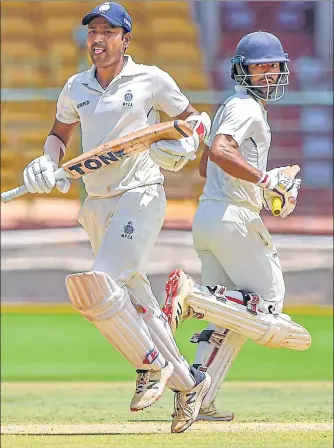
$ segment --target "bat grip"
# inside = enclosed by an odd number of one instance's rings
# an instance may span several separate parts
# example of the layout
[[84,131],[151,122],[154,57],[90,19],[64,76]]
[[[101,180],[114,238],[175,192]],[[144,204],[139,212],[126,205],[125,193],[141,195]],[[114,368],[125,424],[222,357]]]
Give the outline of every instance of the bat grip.
[[[272,213],[274,216],[278,216],[281,214],[282,206],[282,200],[280,197],[276,196],[272,198]],[[294,183],[291,189],[289,190],[292,197],[297,197],[300,184],[301,181],[298,179],[293,181],[295,182]]]
[[[5,203],[22,196],[29,192],[25,185],[22,185],[11,190],[1,193],[1,201]],[[57,181],[69,176],[67,174],[61,167],[54,172],[56,181]]]
[[279,216],[281,212],[282,206],[282,200],[280,197],[276,196],[272,199],[272,214],[275,216]]

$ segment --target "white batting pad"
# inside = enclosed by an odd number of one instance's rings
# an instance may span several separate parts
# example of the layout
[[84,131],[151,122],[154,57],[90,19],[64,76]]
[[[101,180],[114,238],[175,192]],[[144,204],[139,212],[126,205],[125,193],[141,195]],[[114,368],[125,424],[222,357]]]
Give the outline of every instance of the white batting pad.
[[155,370],[159,370],[164,367],[166,362],[164,357],[155,346],[145,322],[135,309],[130,300],[129,294],[125,288],[120,288],[109,276],[102,272],[91,271],[91,272],[79,273],[67,276],[65,282],[66,287],[71,301],[74,307],[88,320],[94,323],[99,330],[111,343],[136,369]]
[[237,291],[224,291],[223,294],[214,295],[205,287],[196,284],[186,300],[187,305],[191,307],[196,314],[208,321],[220,327],[227,328],[253,340],[259,344],[275,348],[288,348],[294,350],[302,351],[308,349],[311,344],[311,338],[308,332],[300,325],[296,323],[287,315],[282,313],[278,314],[267,314],[258,310],[255,302],[253,301],[248,308],[243,303],[243,297],[241,292]]
[[161,312],[159,316],[151,311],[148,311],[142,315],[149,329],[152,339],[160,351],[168,361],[172,362],[174,368],[174,372],[167,384],[168,387],[181,391],[186,391],[192,389],[195,385],[195,381],[190,372],[190,369],[188,363],[180,353],[172,334],[169,324],[163,316]]
[[162,314],[157,301],[153,293],[147,276],[143,272],[133,276],[127,284],[129,288],[129,292],[132,302],[137,310],[139,310],[143,318],[146,323],[152,338],[155,344],[164,357],[174,365],[174,372],[167,384],[168,387],[182,391],[188,390],[194,386],[194,381],[193,377],[190,373],[189,366],[187,362],[180,353],[174,339],[169,325]]
[[226,330],[222,332],[214,331],[210,337],[208,342],[209,342],[211,349],[210,353],[207,359],[200,369],[206,371],[210,375],[212,380],[209,390],[202,403],[202,407],[208,407],[214,400],[226,376],[242,347],[247,339],[246,337],[230,330]]

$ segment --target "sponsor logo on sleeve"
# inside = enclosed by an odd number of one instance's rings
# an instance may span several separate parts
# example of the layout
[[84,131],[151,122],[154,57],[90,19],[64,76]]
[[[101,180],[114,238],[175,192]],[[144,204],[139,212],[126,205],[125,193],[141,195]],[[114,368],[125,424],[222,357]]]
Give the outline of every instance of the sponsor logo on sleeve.
[[77,106],[77,109],[81,109],[79,108],[89,105],[89,101],[87,101],[89,100],[85,101],[81,103],[80,102]]

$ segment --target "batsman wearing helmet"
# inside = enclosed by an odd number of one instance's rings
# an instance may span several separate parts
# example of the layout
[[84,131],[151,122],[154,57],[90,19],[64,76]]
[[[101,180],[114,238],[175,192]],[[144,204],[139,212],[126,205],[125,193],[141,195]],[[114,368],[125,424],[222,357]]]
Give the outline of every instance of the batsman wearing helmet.
[[198,418],[205,420],[232,420],[234,415],[230,412],[220,412],[215,405],[215,397],[232,364],[247,339],[252,339],[260,344],[272,347],[282,347],[303,351],[310,346],[310,336],[305,329],[292,321],[290,317],[282,313],[285,288],[280,261],[271,237],[260,216],[262,206],[270,209],[273,197],[280,197],[282,201],[281,218],[285,218],[295,210],[300,179],[293,180],[282,172],[288,167],[280,167],[267,171],[267,160],[271,137],[266,108],[267,103],[282,98],[289,79],[288,58],[277,36],[266,32],[258,31],[247,35],[239,42],[232,63],[231,75],[236,84],[236,93],[225,101],[216,114],[200,165],[200,174],[207,179],[193,223],[193,237],[196,250],[201,261],[201,278],[203,286],[195,285],[193,280],[179,269],[172,273],[167,284],[167,296],[164,308],[174,331],[179,321],[193,315],[208,320],[211,324],[202,332],[193,336],[192,341],[199,343],[194,366],[210,373],[212,381],[209,391],[204,400]]
[[126,53],[132,38],[132,20],[125,8],[117,3],[107,2],[97,6],[82,18],[82,24],[87,26],[87,48],[92,61],[91,69],[72,76],[65,85],[58,99],[56,117],[51,131],[45,142],[44,154],[30,163],[24,171],[24,183],[30,193],[48,193],[55,187],[66,194],[70,185],[67,179],[57,181],[54,174],[63,155],[70,137],[80,122],[81,127],[83,151],[87,152],[101,144],[145,128],[159,121],[159,110],[170,116],[194,122],[193,135],[179,140],[157,141],[146,151],[85,176],[84,180],[87,196],[77,218],[88,234],[95,257],[91,271],[69,275],[66,279],[66,286],[72,304],[79,313],[94,325],[137,371],[137,384],[130,406],[132,411],[142,410],[153,404],[162,394],[166,386],[175,391],[175,408],[171,432],[183,432],[193,423],[210,384],[210,376],[191,367],[179,352],[168,324],[151,289],[148,279],[143,269],[163,223],[166,201],[160,167],[174,171],[181,169],[189,159],[194,158],[200,142],[209,131],[211,123],[208,114],[200,114],[192,107],[175,82],[168,74],[157,67],[138,64]]

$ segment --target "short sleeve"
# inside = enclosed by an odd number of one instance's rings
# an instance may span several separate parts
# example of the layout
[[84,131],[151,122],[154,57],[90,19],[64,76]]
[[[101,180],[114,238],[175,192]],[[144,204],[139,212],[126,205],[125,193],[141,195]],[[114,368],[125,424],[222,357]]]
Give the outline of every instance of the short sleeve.
[[153,105],[154,109],[164,111],[169,117],[174,117],[184,112],[188,105],[189,105],[189,101],[185,95],[180,91],[180,89],[174,80],[169,74],[158,68],[156,68],[155,77],[155,90],[153,96]]
[[210,148],[216,135],[218,129],[221,123],[222,118],[224,111],[225,105],[222,105],[218,110],[215,115],[211,126],[210,132],[206,138],[204,139],[204,143]]
[[242,142],[250,137],[254,131],[258,119],[257,115],[252,108],[247,107],[247,104],[243,104],[241,101],[236,103],[231,101],[225,107],[221,119],[220,123],[221,123],[216,132],[215,135],[220,134],[231,135],[233,139],[237,142],[239,146],[243,143]]
[[70,100],[69,93],[70,79],[65,85],[60,94],[57,103],[56,119],[62,123],[71,124],[80,121],[80,118],[76,110],[72,104]]

